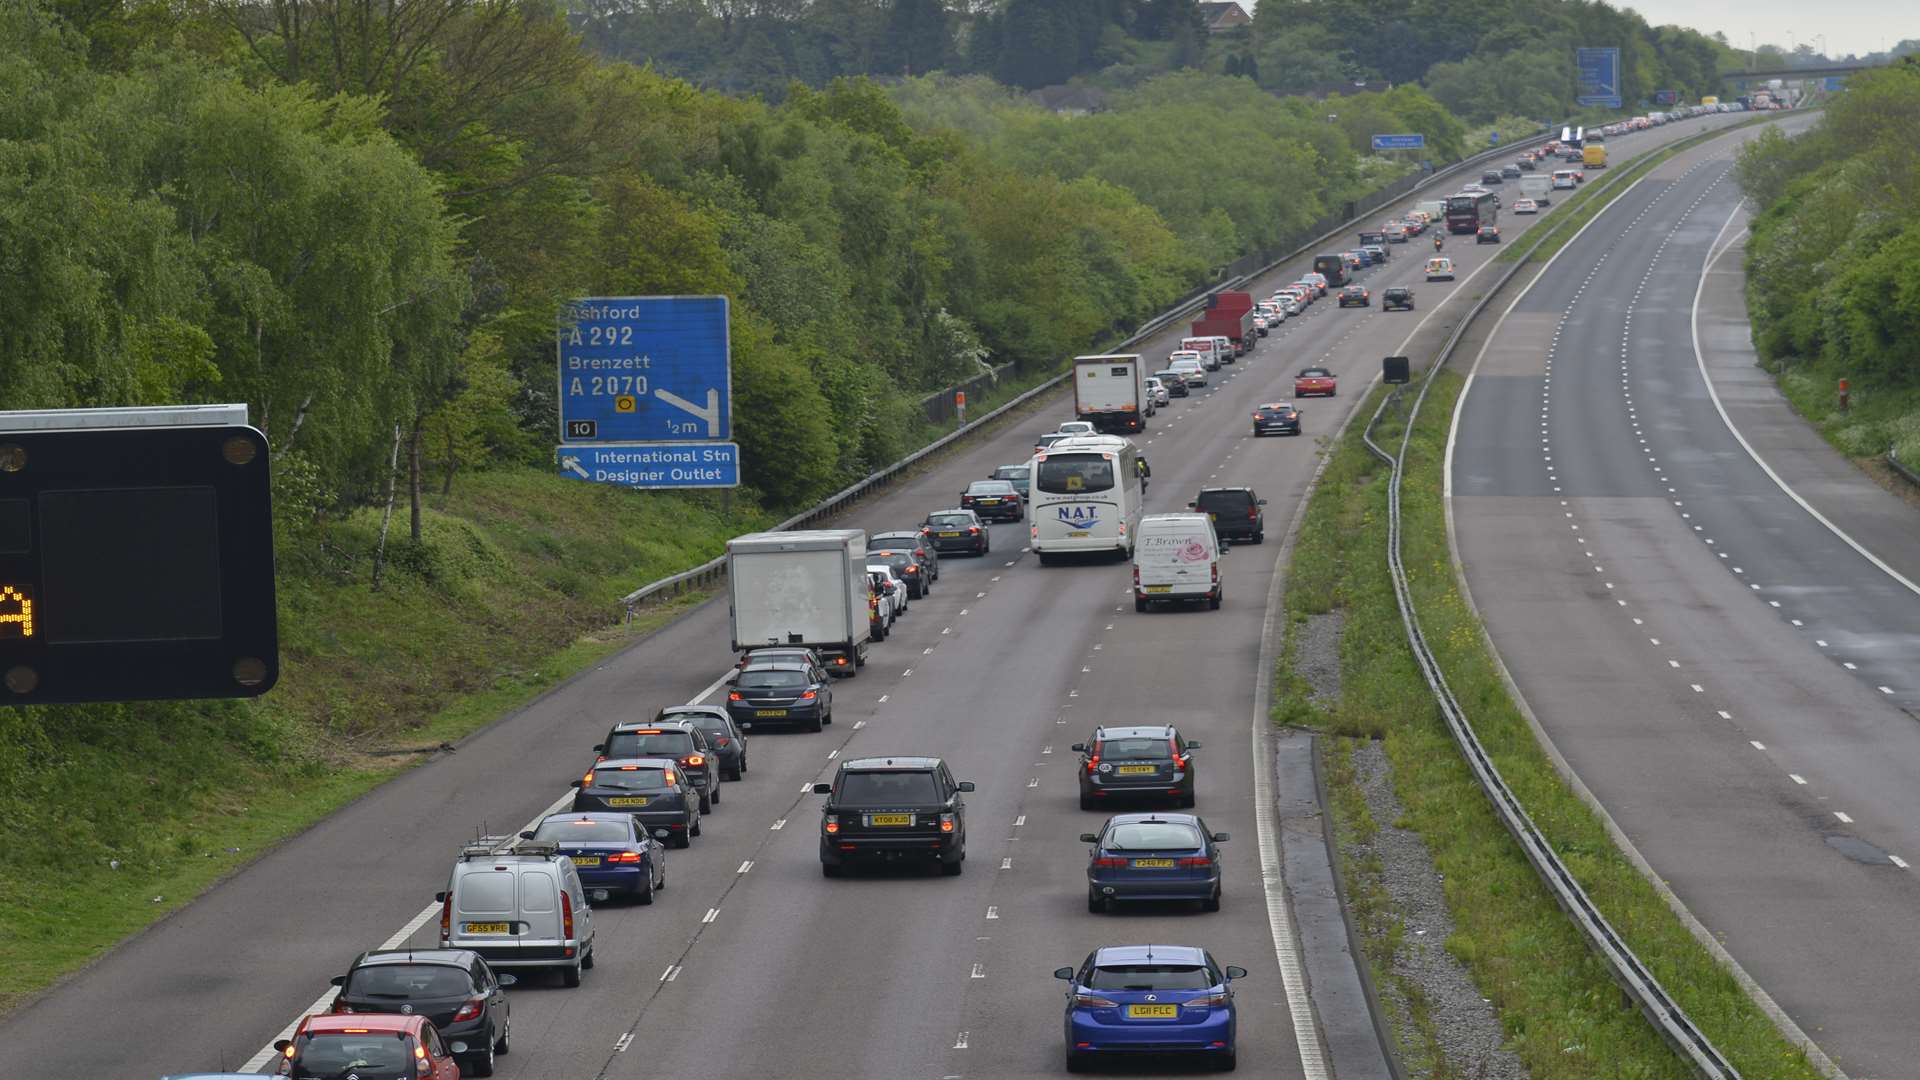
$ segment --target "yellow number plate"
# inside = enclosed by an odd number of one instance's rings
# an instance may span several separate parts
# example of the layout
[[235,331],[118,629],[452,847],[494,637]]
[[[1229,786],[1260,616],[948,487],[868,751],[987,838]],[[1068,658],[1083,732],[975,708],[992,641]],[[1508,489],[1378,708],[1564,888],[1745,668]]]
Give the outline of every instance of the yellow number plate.
[[1152,765],[1122,765],[1116,767],[1115,773],[1125,775],[1133,775],[1154,773],[1158,771],[1157,767]]
[[1071,538],[1086,538],[1090,536],[1090,531],[1070,531],[1067,535]]
[[958,538],[961,534],[957,531],[943,531],[938,534],[940,538]]
[[788,710],[784,709],[763,709],[755,711],[755,716],[761,718],[774,718],[783,717],[787,715]]
[[647,806],[650,797],[630,796],[628,797],[611,797],[606,800],[608,806],[629,807]]
[[1171,868],[1175,865],[1173,859],[1134,859],[1131,864],[1136,868]]
[[469,922],[463,924],[463,932],[470,934],[506,934],[510,932],[509,924],[504,922]]
[[869,823],[874,826],[909,826],[913,824],[914,814],[875,814],[869,816]]
[[1132,1019],[1174,1019],[1178,1017],[1178,1006],[1171,1004],[1135,1004],[1127,1006],[1127,1016]]
[[[597,856],[572,856],[572,862],[577,866],[588,866],[586,867],[599,866],[601,863],[601,858]],[[1135,865],[1140,865],[1137,861]]]
[[1144,591],[1149,594],[1170,592],[1171,585],[1152,585],[1145,587]]

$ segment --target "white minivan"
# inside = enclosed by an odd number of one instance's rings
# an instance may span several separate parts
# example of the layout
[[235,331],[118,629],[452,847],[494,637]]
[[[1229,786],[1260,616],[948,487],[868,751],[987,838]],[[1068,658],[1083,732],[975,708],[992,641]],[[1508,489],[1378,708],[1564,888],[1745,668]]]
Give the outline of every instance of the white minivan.
[[592,911],[575,865],[555,841],[521,840],[503,850],[491,839],[465,847],[454,865],[447,889],[435,897],[441,902],[440,939],[441,947],[473,950],[496,969],[544,967],[558,969],[566,986],[579,987],[583,971],[594,967],[594,934]]
[[1139,523],[1133,557],[1135,611],[1144,612],[1154,603],[1206,601],[1211,609],[1219,609],[1224,595],[1219,563],[1227,545],[1218,538],[1208,513],[1185,512],[1145,515]]

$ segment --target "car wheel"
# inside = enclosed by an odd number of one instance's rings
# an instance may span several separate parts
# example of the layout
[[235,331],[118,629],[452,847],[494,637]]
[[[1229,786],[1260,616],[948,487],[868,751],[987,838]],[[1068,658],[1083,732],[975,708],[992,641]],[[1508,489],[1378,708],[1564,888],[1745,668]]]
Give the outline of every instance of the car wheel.
[[596,960],[593,948],[590,946],[583,954],[580,961],[580,966],[582,970],[590,970],[595,966]]
[[1201,901],[1201,910],[1207,912],[1219,912],[1221,905],[1221,893],[1217,890],[1212,896]]
[[1237,1054],[1231,1051],[1215,1060],[1214,1067],[1216,1071],[1225,1072],[1234,1072],[1237,1067]]
[[1255,544],[1264,544],[1264,531],[1262,530],[1254,533],[1251,541]]
[[1086,1055],[1077,1053],[1070,1050],[1066,1054],[1065,1060],[1066,1070],[1070,1073],[1083,1073],[1090,1067]]
[[1213,595],[1209,597],[1209,610],[1217,610],[1221,607],[1223,600],[1223,591],[1216,591]]
[[689,839],[703,835],[703,824],[700,820],[696,819],[689,828],[688,833]]
[[1197,792],[1191,790],[1186,793],[1177,797],[1176,801],[1176,805],[1182,808],[1189,809],[1194,808],[1197,802]]
[[691,838],[686,832],[678,835],[669,837],[668,843],[672,848],[685,849],[691,846]]
[[843,876],[843,867],[834,864],[822,863],[821,868],[823,876],[827,878],[839,878]]
[[644,877],[643,883],[635,893],[634,900],[638,905],[645,906],[653,904],[656,890],[651,869]]
[[570,988],[578,988],[582,983],[583,965],[579,963],[562,969],[561,973],[563,985]]
[[1037,555],[1039,563],[1042,567],[1052,565],[1054,560],[1050,554],[1042,552]]
[[817,715],[803,725],[803,730],[810,732],[817,732],[821,731],[823,722],[821,716]]
[[739,766],[736,772],[736,779],[744,776],[748,771],[748,758],[743,754],[741,758]]
[[497,1055],[507,1055],[510,1051],[510,1019],[504,1027],[494,1045],[494,1049]]
[[1146,600],[1137,598],[1134,600],[1136,613],[1142,613],[1147,611],[1148,605]]
[[459,1065],[461,1076],[486,1077],[492,1076],[495,1070],[494,1056],[495,1052],[493,1043],[489,1040],[486,1051],[482,1054],[471,1055],[461,1059],[456,1059]]
[[741,780],[743,770],[736,767],[735,769],[724,772],[723,776],[725,780],[730,781],[737,782]]
[[1107,909],[1107,903],[1104,897],[1090,889],[1088,896],[1088,910],[1092,913],[1104,913]]
[[698,795],[698,805],[699,811],[703,814],[712,813],[712,801],[710,796],[707,791],[701,790]]
[[709,799],[711,804],[716,805],[721,801],[721,792],[717,780],[715,785],[709,789]]
[[941,873],[947,877],[960,876],[964,870],[964,857],[950,862],[941,862]]
[[1096,809],[1096,802],[1090,794],[1084,792],[1080,795],[1079,802],[1079,806],[1082,811],[1090,811]]

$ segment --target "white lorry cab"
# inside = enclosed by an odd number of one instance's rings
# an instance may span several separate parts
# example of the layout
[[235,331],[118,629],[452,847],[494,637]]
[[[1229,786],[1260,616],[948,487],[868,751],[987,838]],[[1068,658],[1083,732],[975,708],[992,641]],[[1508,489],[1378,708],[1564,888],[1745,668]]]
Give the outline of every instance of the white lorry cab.
[[1208,513],[1187,512],[1149,515],[1140,520],[1133,557],[1134,596],[1136,612],[1143,612],[1157,603],[1206,601],[1210,608],[1219,609],[1224,593],[1219,561],[1227,546],[1220,540]]
[[1123,559],[1132,553],[1136,528],[1141,517],[1144,491],[1138,451],[1128,439],[1115,436],[1091,436],[1061,440],[1032,458],[1030,476],[1030,544],[1042,566],[1051,564],[1059,555],[1081,552],[1118,553]]

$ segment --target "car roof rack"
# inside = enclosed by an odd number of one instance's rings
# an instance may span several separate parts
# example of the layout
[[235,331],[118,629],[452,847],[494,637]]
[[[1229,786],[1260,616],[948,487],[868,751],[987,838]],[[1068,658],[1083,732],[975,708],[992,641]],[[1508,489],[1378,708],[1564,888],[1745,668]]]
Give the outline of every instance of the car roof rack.
[[459,858],[462,862],[477,859],[493,858],[506,853],[503,849],[511,838],[504,836],[480,836],[462,845]]
[[513,844],[509,851],[510,854],[527,856],[544,857],[550,857],[559,854],[560,843],[556,840],[538,840],[522,839]]

